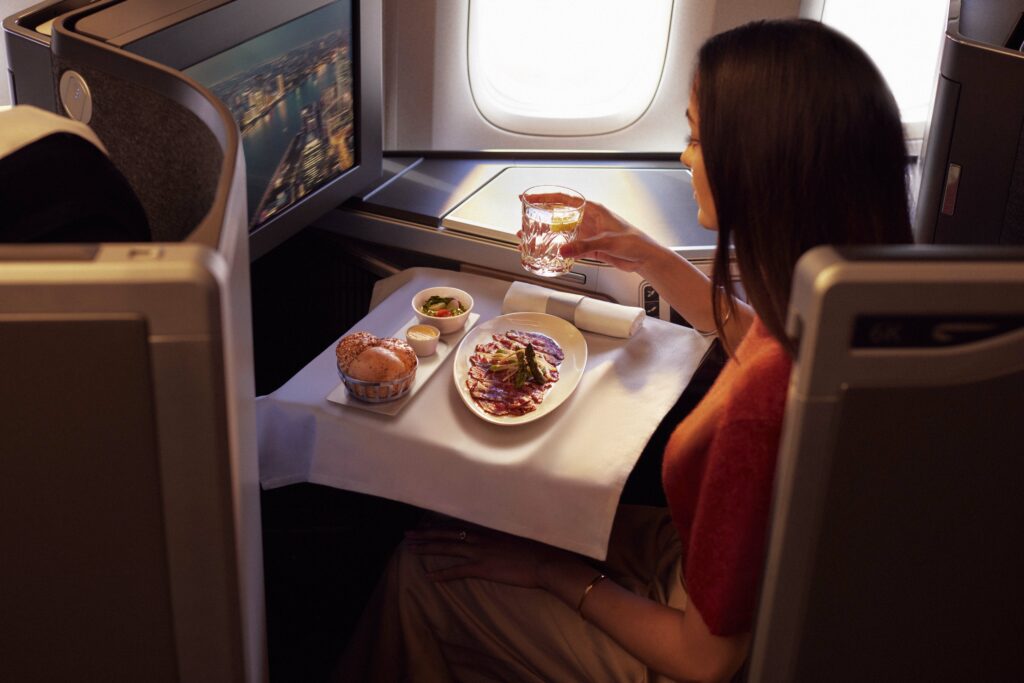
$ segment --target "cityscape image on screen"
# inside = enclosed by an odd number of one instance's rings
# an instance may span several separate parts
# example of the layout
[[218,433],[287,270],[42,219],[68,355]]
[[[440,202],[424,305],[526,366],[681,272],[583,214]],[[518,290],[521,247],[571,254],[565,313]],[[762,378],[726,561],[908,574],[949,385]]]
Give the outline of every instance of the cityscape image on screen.
[[261,225],[355,165],[352,64],[352,16],[350,0],[333,3],[254,38],[184,70],[187,74],[210,89],[230,110],[240,129],[245,156],[250,230]]

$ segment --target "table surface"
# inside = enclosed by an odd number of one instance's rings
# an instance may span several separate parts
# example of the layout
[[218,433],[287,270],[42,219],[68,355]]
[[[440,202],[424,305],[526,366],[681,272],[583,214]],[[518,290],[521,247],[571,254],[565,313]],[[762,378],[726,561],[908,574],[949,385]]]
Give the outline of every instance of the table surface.
[[[257,399],[261,482],[264,488],[307,482],[389,498],[604,560],[615,510],[626,479],[658,424],[680,396],[708,349],[711,341],[683,327],[648,317],[640,331],[628,340],[584,332],[589,356],[584,374],[574,393],[553,412],[531,423],[513,426],[494,425],[475,416],[461,400],[453,378],[454,351],[396,415],[384,415],[326,400],[339,384],[333,343],[275,392]],[[444,285],[459,287],[473,294],[480,324],[502,314],[502,301],[510,283],[477,275],[416,267],[379,282],[374,295],[374,309],[352,329],[389,337],[412,316],[412,296],[425,287]]]

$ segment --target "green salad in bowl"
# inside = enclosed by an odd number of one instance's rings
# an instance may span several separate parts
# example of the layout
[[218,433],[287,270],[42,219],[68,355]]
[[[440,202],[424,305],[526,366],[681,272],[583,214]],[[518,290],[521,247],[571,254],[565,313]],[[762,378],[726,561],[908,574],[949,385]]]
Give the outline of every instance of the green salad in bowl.
[[429,316],[442,318],[460,315],[468,310],[459,299],[453,296],[445,297],[436,295],[432,295],[422,304],[421,309],[423,313]]
[[474,303],[471,294],[455,287],[437,286],[422,290],[413,297],[412,307],[421,323],[432,325],[438,328],[442,335],[452,333],[462,329],[468,319]]

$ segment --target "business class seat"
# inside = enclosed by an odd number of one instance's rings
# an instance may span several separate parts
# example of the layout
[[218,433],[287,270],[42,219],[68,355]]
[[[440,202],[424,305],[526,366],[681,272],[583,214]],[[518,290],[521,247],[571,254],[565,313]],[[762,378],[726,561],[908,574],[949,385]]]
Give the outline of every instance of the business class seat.
[[258,681],[267,679],[258,476],[255,433],[247,217],[243,162],[237,127],[220,102],[180,74],[57,26],[52,47],[55,84],[72,82],[60,90],[66,112],[89,126],[20,106],[0,114],[1,177],[0,200],[0,470],[0,681]]
[[775,488],[769,547],[751,658],[749,681],[888,681],[1019,680],[1019,649],[1024,619],[1024,418],[1024,249],[912,246],[854,249],[817,248],[803,257],[796,270],[787,331],[801,340],[791,380]]

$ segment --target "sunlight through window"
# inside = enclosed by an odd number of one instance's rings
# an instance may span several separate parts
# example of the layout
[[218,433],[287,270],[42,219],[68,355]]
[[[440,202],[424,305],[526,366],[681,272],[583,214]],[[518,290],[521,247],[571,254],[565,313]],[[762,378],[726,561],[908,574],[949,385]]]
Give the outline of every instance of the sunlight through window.
[[927,119],[935,92],[941,46],[945,30],[949,0],[824,0],[821,21],[843,32],[856,42],[870,55],[884,75],[898,102],[909,137],[920,137]]
[[539,135],[595,135],[619,130],[636,121],[650,105],[660,81],[666,53],[673,0],[650,0],[628,3],[618,0],[473,0],[469,10],[469,75],[474,99],[483,116],[495,126],[514,132]]

